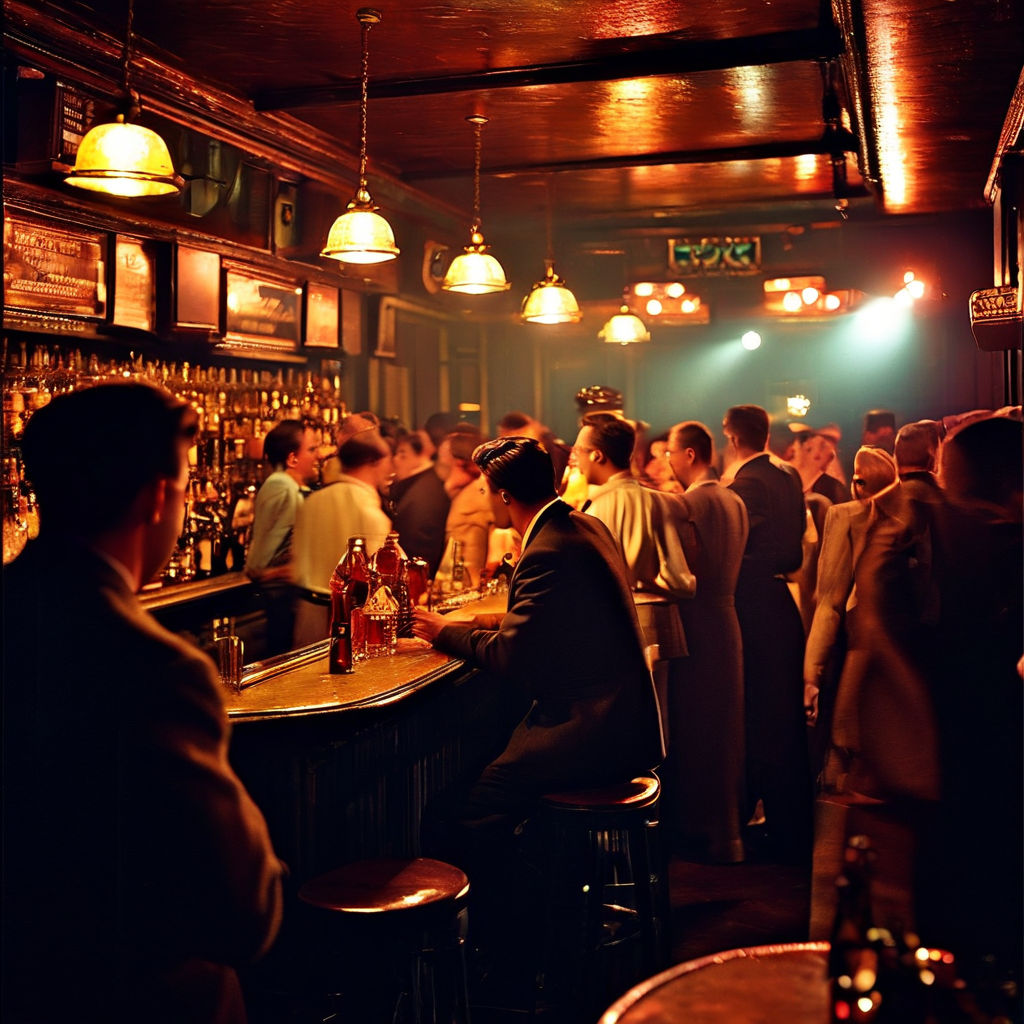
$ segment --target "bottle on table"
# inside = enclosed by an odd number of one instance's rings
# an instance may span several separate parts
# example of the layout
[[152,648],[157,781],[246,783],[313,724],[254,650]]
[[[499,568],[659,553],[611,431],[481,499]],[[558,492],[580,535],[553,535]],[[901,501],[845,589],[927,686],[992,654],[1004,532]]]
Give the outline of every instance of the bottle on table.
[[329,671],[333,674],[352,672],[354,662],[361,655],[361,638],[356,637],[361,607],[367,598],[369,589],[369,575],[365,553],[365,539],[360,536],[349,537],[347,550],[336,567],[330,580],[331,606],[329,662]]
[[453,543],[451,579],[451,589],[453,593],[458,594],[468,589],[467,572],[464,559],[464,542],[456,539]]
[[396,652],[400,604],[387,584],[381,582],[375,588],[361,610],[365,629],[365,657],[370,658],[386,656]]
[[870,937],[873,927],[870,884],[870,865],[873,853],[869,839],[861,834],[850,838],[846,846],[841,874],[836,879],[837,903],[831,938],[828,965],[831,1017],[832,1022],[863,1022],[875,1020],[881,1000],[878,990],[878,954]]
[[370,571],[376,582],[394,588],[400,577],[402,564],[408,560],[406,555],[399,543],[399,535],[395,530],[388,533],[384,544],[375,552],[370,560]]
[[410,559],[401,547],[399,541],[399,535],[395,530],[388,534],[384,543],[374,554],[370,563],[370,569],[373,586],[386,586],[399,606],[397,634],[401,636],[412,636],[413,591],[418,587],[419,569],[413,569],[413,562],[423,562],[419,559]]

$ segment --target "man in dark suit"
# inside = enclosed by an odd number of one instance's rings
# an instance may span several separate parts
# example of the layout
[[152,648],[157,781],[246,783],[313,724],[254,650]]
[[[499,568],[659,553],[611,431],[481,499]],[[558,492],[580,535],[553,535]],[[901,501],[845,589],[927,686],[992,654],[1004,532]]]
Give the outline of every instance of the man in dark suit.
[[556,497],[551,457],[539,441],[524,437],[504,437],[481,445],[472,453],[499,527],[513,526],[523,539],[522,553],[510,582],[507,612],[492,622],[456,625],[433,613],[417,611],[414,631],[442,650],[468,660],[495,677],[497,687],[518,692],[530,706],[502,752],[464,792],[456,791],[427,809],[424,818],[424,851],[456,862],[467,871],[474,889],[470,917],[476,942],[521,995],[533,985],[532,968],[519,977],[512,964],[523,964],[523,946],[538,941],[534,909],[543,892],[543,846],[531,850],[532,830],[519,828],[545,792],[623,782],[653,769],[664,757],[659,711],[621,551],[603,523],[578,512]]
[[27,422],[22,448],[27,474],[38,496],[42,532],[4,572],[3,723],[4,817],[3,1020],[18,1022],[58,1021],[243,1022],[246,1014],[235,968],[267,950],[280,924],[282,867],[273,854],[264,820],[227,762],[228,727],[215,666],[203,653],[164,629],[141,607],[135,593],[164,566],[182,529],[189,446],[194,440],[195,418],[189,407],[148,384],[105,384],[56,398]]
[[766,452],[770,428],[769,415],[761,406],[746,405],[729,408],[722,426],[735,458],[726,470],[727,485],[742,498],[748,513],[749,531],[735,593],[736,610],[742,636],[746,717],[747,797],[752,809],[761,800],[774,855],[801,862],[810,857],[812,792],[807,763],[802,680],[804,632],[800,613],[784,577],[800,568],[806,516],[800,477],[795,469]]
[[462,814],[467,821],[500,818],[513,825],[527,816],[544,791],[619,782],[653,769],[664,756],[657,705],[621,553],[605,526],[593,518],[575,512],[555,496],[550,456],[537,440],[510,436],[478,446],[473,456],[489,494],[498,525],[512,525],[523,538],[523,552],[511,580],[507,611],[493,629],[447,622],[442,616],[418,610],[415,632],[440,649],[471,661],[499,679],[520,688],[532,704],[502,753],[485,770],[471,790]]

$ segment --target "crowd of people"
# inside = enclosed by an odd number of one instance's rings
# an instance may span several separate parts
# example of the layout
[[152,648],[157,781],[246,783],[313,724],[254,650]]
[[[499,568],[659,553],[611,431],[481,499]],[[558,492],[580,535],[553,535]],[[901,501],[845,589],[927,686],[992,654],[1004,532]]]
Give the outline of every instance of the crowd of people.
[[[891,411],[871,410],[850,467],[842,463],[838,428],[776,427],[759,405],[732,405],[715,428],[685,418],[653,439],[648,424],[626,416],[618,391],[594,387],[578,393],[579,433],[565,442],[525,412],[506,413],[492,438],[442,413],[407,429],[366,412],[345,417],[327,454],[302,422],[282,421],[265,436],[267,475],[257,495],[246,569],[264,596],[269,654],[326,638],[330,575],[353,535],[374,551],[391,532],[442,581],[457,555],[471,587],[511,564],[507,612],[457,623],[421,607],[414,634],[519,690],[526,712],[491,765],[425,813],[424,849],[466,865],[475,886],[503,870],[544,791],[606,784],[658,769],[663,785],[662,822],[676,855],[716,864],[759,858],[811,866],[815,796],[837,796],[908,832],[910,889],[904,910],[934,945],[1019,959],[1022,670],[1022,425],[1019,407],[897,425]],[[174,999],[231,1007],[240,999],[231,966],[265,950],[279,926],[282,876],[260,815],[226,762],[227,728],[213,664],[143,613],[134,595],[168,556],[180,529],[193,423],[186,408],[144,385],[108,385],[57,399],[28,423],[23,453],[41,508],[41,535],[5,573],[5,677],[18,676],[16,693],[5,692],[5,774],[15,781],[6,813],[19,827],[6,856],[21,880],[4,913],[19,931],[25,999],[39,998],[32,964],[53,963],[54,938],[32,924],[53,901],[79,908],[58,959],[97,1002],[137,1009],[148,1020],[174,1019]],[[86,738],[101,737],[109,756],[75,755]],[[92,456],[83,460],[66,441],[87,435]],[[74,872],[60,855],[69,836],[75,839]]]

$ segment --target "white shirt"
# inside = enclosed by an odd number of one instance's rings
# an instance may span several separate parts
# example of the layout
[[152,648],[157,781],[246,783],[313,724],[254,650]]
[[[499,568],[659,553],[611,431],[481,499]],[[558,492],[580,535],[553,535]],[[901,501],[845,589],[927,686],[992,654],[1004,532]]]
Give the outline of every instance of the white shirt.
[[586,514],[597,518],[605,524],[622,549],[629,574],[631,588],[678,598],[694,596],[697,581],[689,567],[668,506],[673,499],[671,495],[640,485],[627,470],[623,470],[594,490]]
[[347,549],[349,537],[360,535],[365,537],[367,554],[372,555],[384,542],[393,525],[382,509],[380,496],[374,487],[356,478],[342,474],[337,481],[311,494],[303,503],[297,516],[293,541],[293,575],[298,586],[325,594],[329,592],[329,581],[336,565]]

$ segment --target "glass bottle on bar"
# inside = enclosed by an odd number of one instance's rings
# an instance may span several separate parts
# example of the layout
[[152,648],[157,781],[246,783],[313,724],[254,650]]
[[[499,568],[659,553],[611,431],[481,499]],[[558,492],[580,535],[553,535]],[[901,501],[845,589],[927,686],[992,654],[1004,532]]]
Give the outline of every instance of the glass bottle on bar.
[[370,562],[370,570],[377,583],[389,586],[393,591],[400,577],[403,562],[407,561],[407,557],[399,543],[399,535],[396,531],[392,531],[387,534],[385,542],[374,554]]
[[353,662],[362,656],[361,607],[367,598],[369,590],[369,575],[365,551],[365,539],[361,536],[349,537],[347,550],[335,568],[329,586],[331,597],[329,669],[330,673],[344,673],[352,671]]
[[464,560],[464,542],[456,539],[453,543],[451,578],[451,590],[453,594],[461,594],[468,588],[467,573]]

